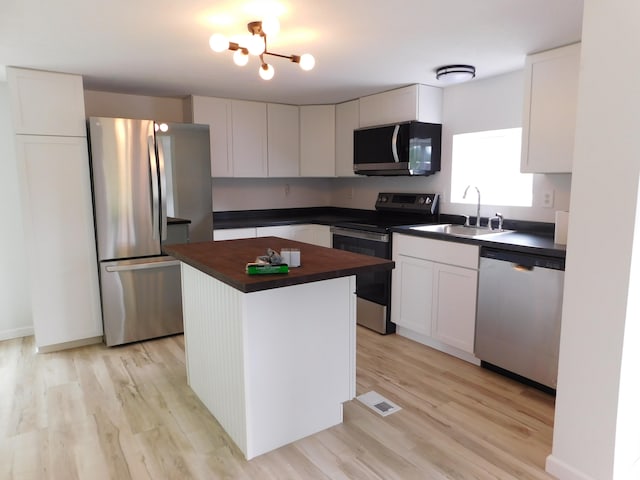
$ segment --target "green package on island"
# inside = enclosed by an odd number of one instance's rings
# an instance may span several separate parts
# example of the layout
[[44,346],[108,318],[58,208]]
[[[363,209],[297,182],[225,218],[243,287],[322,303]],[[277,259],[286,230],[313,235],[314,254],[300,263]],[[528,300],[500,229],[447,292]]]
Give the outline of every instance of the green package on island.
[[251,275],[256,274],[267,274],[286,273],[290,272],[287,264],[274,265],[270,264],[250,264],[252,263],[246,265],[246,272]]

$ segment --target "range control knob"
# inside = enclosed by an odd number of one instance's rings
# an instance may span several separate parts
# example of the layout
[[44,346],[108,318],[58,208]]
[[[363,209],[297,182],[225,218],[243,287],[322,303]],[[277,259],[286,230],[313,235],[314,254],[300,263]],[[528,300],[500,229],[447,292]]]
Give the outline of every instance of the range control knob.
[[418,197],[417,203],[421,205],[425,203],[425,197]]

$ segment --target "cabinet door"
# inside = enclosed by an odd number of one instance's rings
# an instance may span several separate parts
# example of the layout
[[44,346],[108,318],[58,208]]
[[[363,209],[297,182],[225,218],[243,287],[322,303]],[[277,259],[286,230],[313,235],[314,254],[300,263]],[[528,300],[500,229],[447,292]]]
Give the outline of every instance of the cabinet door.
[[329,105],[300,106],[300,131],[301,163],[300,172],[302,177],[335,177],[335,105]]
[[266,103],[232,100],[233,161],[234,177],[267,177],[267,124]]
[[233,177],[233,170],[231,108],[231,101],[227,99],[193,96],[192,99],[192,122],[209,125],[210,129],[210,139],[211,173],[212,177]]
[[336,145],[336,176],[341,177],[349,177],[358,176],[354,173],[353,156],[354,151],[353,144],[353,131],[359,127],[359,101],[355,100],[336,105],[336,131],[335,135]]
[[580,43],[534,55],[528,57],[525,68],[525,102],[523,111],[522,154],[521,171],[533,173],[559,173],[572,171],[574,137],[575,131],[580,54]]
[[31,266],[30,273],[33,318],[36,342],[38,348],[101,336],[103,332],[100,306],[87,142],[85,138],[16,135],[17,152],[25,212],[25,227]]
[[213,236],[214,241],[225,240],[229,240],[247,238],[256,238],[256,228],[236,228],[234,229],[214,229]]
[[300,155],[299,126],[299,107],[290,105],[274,104],[267,104],[268,163],[268,176],[273,177],[297,177],[300,173],[299,161]]
[[24,69],[11,67],[7,67],[7,78],[10,88],[15,134],[22,134],[86,137],[86,124],[82,76]]
[[293,239],[294,233],[294,227],[289,225],[278,225],[280,226],[257,227],[256,230],[256,237],[263,237],[272,236],[289,239]]
[[279,237],[329,248],[331,247],[331,235],[329,226],[313,224],[304,224],[300,225],[286,225],[266,227],[256,227],[257,237],[274,236]]
[[360,127],[365,127],[412,120],[417,120],[418,90],[417,84],[406,87],[360,98]]
[[393,255],[396,266],[392,274],[392,305],[391,321],[412,331],[426,335],[431,335],[433,286],[433,280],[434,264],[430,261],[402,255]]
[[477,287],[477,271],[443,264],[434,264],[434,294],[432,336],[444,343],[469,353],[473,353],[474,345]]

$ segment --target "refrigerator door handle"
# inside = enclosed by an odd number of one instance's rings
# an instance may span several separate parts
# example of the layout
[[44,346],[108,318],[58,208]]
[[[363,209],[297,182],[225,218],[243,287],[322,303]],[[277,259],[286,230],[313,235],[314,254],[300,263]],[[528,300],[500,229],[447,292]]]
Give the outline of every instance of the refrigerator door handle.
[[160,184],[160,223],[161,241],[166,240],[167,236],[167,185],[165,167],[165,162],[164,147],[160,138],[158,140],[157,144],[158,152],[158,164]]
[[149,160],[151,171],[151,192],[152,196],[151,200],[152,208],[152,224],[153,228],[152,235],[154,239],[158,239],[158,234],[160,230],[159,223],[160,214],[159,209],[160,195],[158,181],[158,160],[156,154],[154,137],[150,134],[147,139],[148,147]]
[[169,266],[180,266],[180,260],[169,260],[162,262],[157,262],[141,263],[129,265],[115,266],[108,266],[104,269],[108,272],[119,272],[123,271],[144,270],[159,268],[165,268]]

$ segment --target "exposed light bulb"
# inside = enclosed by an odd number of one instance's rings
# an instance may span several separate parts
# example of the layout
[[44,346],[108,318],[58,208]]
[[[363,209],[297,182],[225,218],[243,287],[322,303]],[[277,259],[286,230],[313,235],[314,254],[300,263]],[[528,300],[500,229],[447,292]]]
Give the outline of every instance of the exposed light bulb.
[[307,54],[303,54],[300,58],[299,64],[301,69],[308,71],[314,68],[315,64],[315,59],[311,54],[305,53]]
[[234,51],[233,58],[233,60],[235,64],[239,66],[243,66],[247,65],[249,58],[248,54],[246,53],[241,49]]
[[262,29],[265,34],[269,36],[274,36],[279,32],[280,28],[280,22],[276,16],[266,16],[262,21]]
[[167,132],[168,130],[168,125],[165,123],[161,123],[159,126],[160,131],[163,132]]
[[273,78],[275,71],[272,65],[268,64],[264,64],[259,67],[259,73],[260,77],[264,80],[269,80]]
[[257,56],[261,55],[265,50],[265,44],[264,37],[257,35],[252,35],[249,40],[247,48],[250,54]]
[[223,34],[216,33],[211,36],[209,40],[209,44],[211,49],[215,52],[221,52],[229,48],[229,41]]

